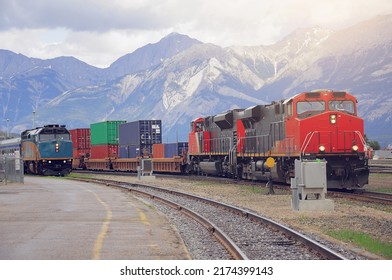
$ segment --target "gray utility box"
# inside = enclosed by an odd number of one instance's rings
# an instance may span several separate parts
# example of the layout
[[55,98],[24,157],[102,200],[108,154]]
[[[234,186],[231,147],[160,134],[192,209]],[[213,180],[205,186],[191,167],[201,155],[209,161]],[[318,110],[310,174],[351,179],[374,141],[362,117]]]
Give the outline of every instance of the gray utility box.
[[141,159],[139,160],[138,173],[138,179],[155,179],[155,176],[151,175],[153,174],[153,164],[152,159],[148,158],[149,159]]
[[324,160],[295,160],[295,178],[291,179],[292,199],[292,208],[299,211],[306,210],[314,211],[315,210],[334,210],[334,204],[332,200],[326,200],[325,197],[327,190],[326,166],[327,162]]

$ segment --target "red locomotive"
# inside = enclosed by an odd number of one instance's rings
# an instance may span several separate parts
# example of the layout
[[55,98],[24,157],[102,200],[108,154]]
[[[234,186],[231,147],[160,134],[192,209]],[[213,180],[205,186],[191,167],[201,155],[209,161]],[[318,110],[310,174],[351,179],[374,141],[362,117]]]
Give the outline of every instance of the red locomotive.
[[244,109],[234,109],[222,114],[196,119],[191,124],[191,131],[189,135],[189,151],[191,170],[202,173],[254,180],[271,178],[276,181],[290,182],[290,178],[294,176],[294,160],[301,158],[318,158],[327,160],[327,172],[328,188],[360,188],[367,184],[369,174],[367,154],[367,146],[364,140],[364,124],[362,119],[357,116],[356,98],[346,92],[326,90],[317,90],[309,92],[304,92],[290,98],[267,105],[259,105]]

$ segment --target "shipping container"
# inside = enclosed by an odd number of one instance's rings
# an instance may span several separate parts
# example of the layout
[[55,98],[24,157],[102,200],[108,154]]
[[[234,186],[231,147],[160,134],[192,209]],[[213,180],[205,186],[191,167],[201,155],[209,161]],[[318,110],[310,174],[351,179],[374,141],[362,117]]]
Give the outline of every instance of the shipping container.
[[188,150],[188,143],[186,142],[179,142],[177,143],[166,143],[164,147],[164,158],[171,158],[177,156],[181,156],[183,155],[183,151],[187,152]]
[[153,147],[153,158],[164,158],[165,150],[165,144],[154,144]]
[[76,158],[84,157],[88,157],[90,153],[90,129],[88,128],[78,128],[80,129],[75,129],[69,130],[70,133],[73,146],[73,157]]
[[177,143],[165,143],[164,152],[164,158],[171,158],[178,155],[178,148]]
[[90,125],[91,141],[91,146],[96,145],[117,145],[119,136],[118,133],[119,129],[119,125],[122,124],[126,123],[126,121],[104,121],[106,122],[101,122],[92,124]]
[[139,155],[140,157],[140,151],[139,146],[120,146],[119,149],[119,157],[122,158],[137,158]]
[[110,145],[97,145],[91,146],[91,153],[90,158],[92,159],[96,159],[113,158],[118,158],[118,145],[108,144]]
[[119,144],[124,146],[128,145],[129,146],[134,145],[132,146],[141,145],[150,145],[162,143],[162,131],[161,120],[141,120],[122,124],[119,125]]
[[120,145],[119,148],[119,157],[122,158],[134,158],[144,156],[151,156],[152,154],[152,145]]

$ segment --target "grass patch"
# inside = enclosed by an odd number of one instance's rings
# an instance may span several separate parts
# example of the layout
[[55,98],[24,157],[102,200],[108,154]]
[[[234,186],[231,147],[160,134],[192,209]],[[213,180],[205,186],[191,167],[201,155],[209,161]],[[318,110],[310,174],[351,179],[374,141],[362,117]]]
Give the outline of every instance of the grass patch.
[[77,178],[90,179],[92,178],[92,174],[88,174],[74,173],[71,172],[71,173],[66,176],[66,177],[71,178]]
[[378,188],[377,189],[373,189],[371,190],[375,192],[386,193],[392,193],[392,188]]
[[370,252],[383,256],[388,259],[392,259],[392,244],[383,242],[379,240],[373,238],[368,234],[360,232],[357,232],[349,230],[338,230],[336,231],[328,231],[327,234],[337,239],[353,243],[357,246],[361,247]]

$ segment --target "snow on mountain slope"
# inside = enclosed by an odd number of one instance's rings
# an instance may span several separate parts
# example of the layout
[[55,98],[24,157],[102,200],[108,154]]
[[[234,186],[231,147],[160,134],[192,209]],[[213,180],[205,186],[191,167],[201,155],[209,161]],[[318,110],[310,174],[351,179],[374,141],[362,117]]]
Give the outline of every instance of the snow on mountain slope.
[[[170,34],[157,43],[148,45],[119,59],[106,69],[94,69],[75,61],[63,58],[46,61],[43,69],[40,60],[31,59],[1,50],[0,55],[5,58],[0,64],[1,113],[3,117],[11,119],[14,131],[30,126],[33,107],[37,109],[37,123],[57,122],[66,124],[70,127],[87,127],[90,123],[109,119],[132,120],[154,118],[163,120],[164,139],[179,135],[185,141],[189,123],[194,118],[220,113],[230,109],[267,103],[293,95],[299,92],[322,88],[338,90],[347,90],[357,97],[360,116],[365,118],[365,129],[370,139],[380,140],[383,146],[392,142],[392,115],[390,109],[392,99],[392,15],[378,17],[342,30],[333,31],[320,28],[299,29],[275,44],[267,46],[237,47],[222,48],[211,44],[205,44],[181,34]],[[28,101],[24,102],[24,94],[28,94]]]

